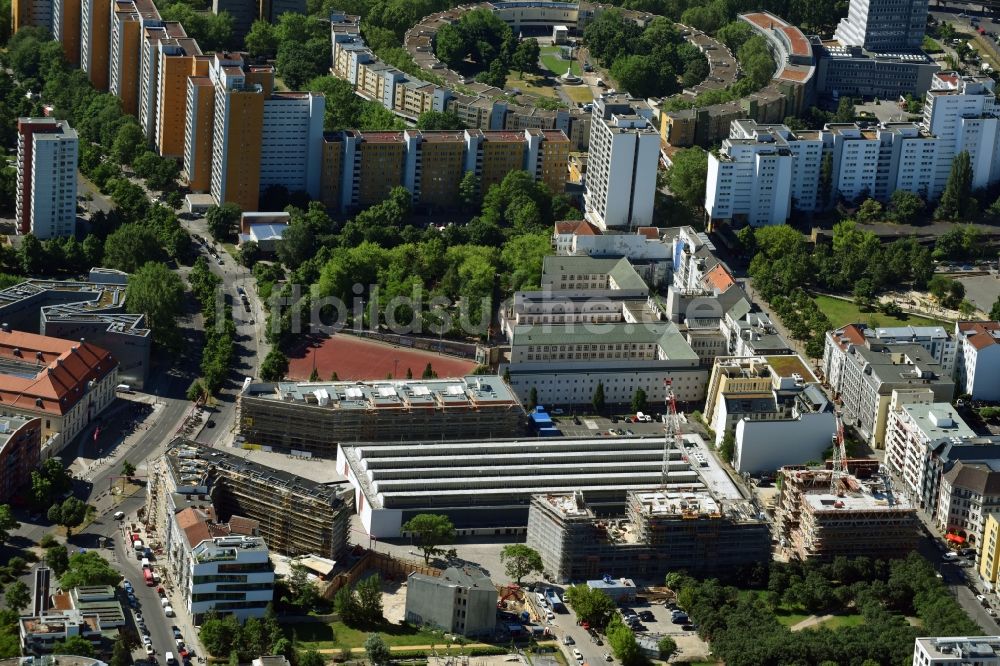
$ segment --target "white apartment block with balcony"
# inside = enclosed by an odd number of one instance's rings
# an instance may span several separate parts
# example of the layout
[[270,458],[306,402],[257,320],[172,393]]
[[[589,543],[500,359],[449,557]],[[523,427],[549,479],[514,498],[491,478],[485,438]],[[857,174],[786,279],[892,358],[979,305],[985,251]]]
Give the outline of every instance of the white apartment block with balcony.
[[959,393],[970,394],[975,400],[1000,401],[1000,321],[961,321],[956,323],[957,348],[955,362],[955,376]]
[[975,433],[961,418],[949,403],[935,402],[932,391],[925,389],[920,389],[913,391],[894,391],[887,417],[884,463],[891,473],[901,480],[903,491],[914,504],[929,512],[934,508],[925,506],[924,491],[928,483],[925,460],[937,443],[944,439],[956,441],[975,439]]
[[745,218],[754,227],[785,223],[791,214],[793,197],[799,210],[815,209],[824,144],[817,133],[804,133],[797,137],[785,125],[758,125],[754,120],[737,120],[731,124],[730,137],[724,140],[719,153],[709,152],[705,209],[711,219]]
[[305,92],[274,92],[264,103],[261,143],[260,187],[262,191],[270,186],[284,186],[289,192],[306,191],[313,200],[320,198],[321,157],[325,108],[325,97],[321,94]]
[[17,230],[21,233],[31,233],[42,240],[75,234],[78,154],[78,134],[66,122],[48,118],[21,118],[18,122],[19,131],[17,160],[16,207]]
[[589,154],[585,196],[585,218],[603,230],[649,226],[652,222],[660,144],[660,136],[650,123],[648,109],[639,108],[637,101],[622,95],[604,96],[595,101],[589,143]]
[[[850,201],[867,196],[886,202],[896,189],[917,193],[927,201],[941,197],[955,156],[966,150],[970,155],[974,190],[1000,182],[1000,108],[995,95],[995,83],[988,77],[962,76],[954,72],[935,73],[925,99],[921,123],[892,122],[871,129],[855,124],[829,124],[822,131],[793,133],[784,125],[758,125],[752,120],[735,120],[718,156],[710,153],[705,208],[712,221],[746,220],[752,225],[783,224],[794,211],[812,211],[833,205],[839,197]],[[819,183],[828,176],[831,197],[824,202]],[[824,175],[823,162],[829,159],[829,172]]]

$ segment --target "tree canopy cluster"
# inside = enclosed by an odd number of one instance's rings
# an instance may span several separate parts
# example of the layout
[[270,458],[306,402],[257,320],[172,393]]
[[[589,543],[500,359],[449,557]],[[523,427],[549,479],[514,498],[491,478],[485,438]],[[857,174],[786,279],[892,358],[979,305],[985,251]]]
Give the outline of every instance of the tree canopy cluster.
[[700,83],[710,73],[707,60],[697,47],[685,41],[669,18],[656,17],[643,29],[614,9],[602,13],[586,27],[584,35],[590,52],[602,66],[610,69],[611,75],[623,89],[638,97],[663,96],[671,95],[686,87]]
[[845,220],[834,226],[832,243],[810,247],[801,233],[790,227],[783,225],[741,230],[739,237],[746,255],[752,257],[749,273],[759,294],[773,306],[795,338],[807,341],[807,353],[814,357],[822,356],[824,332],[833,326],[804,290],[816,288],[837,293],[848,293],[870,300],[881,290],[910,283],[917,289],[925,289],[933,276],[934,267],[931,252],[912,238],[903,238],[884,244],[874,233],[864,230],[851,220]]
[[334,607],[335,611],[342,621],[349,626],[374,626],[384,622],[382,599],[381,580],[378,573],[359,580],[352,588],[346,584],[336,594],[334,600]]
[[69,558],[67,570],[60,576],[59,583],[62,589],[67,590],[74,587],[98,585],[115,585],[122,580],[121,574],[106,560],[97,552],[91,551],[73,553]]
[[[891,561],[838,557],[831,563],[771,563],[756,593],[748,594],[714,579],[700,581],[681,575],[668,575],[668,585],[678,593],[678,602],[697,623],[700,636],[711,643],[715,657],[731,666],[747,666],[769,663],[800,664],[907,664],[912,658],[914,639],[921,635],[944,636],[980,635],[982,631],[971,621],[939,579],[932,564],[915,552],[908,557]],[[794,633],[779,621],[775,611],[781,608],[814,614],[854,612],[864,616],[862,624],[834,629],[819,627]],[[918,627],[907,621],[907,616],[919,619]]]
[[213,611],[209,612],[201,624],[199,638],[206,650],[213,656],[236,656],[239,663],[247,663],[263,655],[277,655],[292,656],[293,648],[292,643],[284,634],[270,605],[264,619],[249,618],[241,625],[234,615],[221,616]]
[[443,25],[436,33],[434,47],[436,56],[454,70],[470,69],[470,64],[481,71],[475,77],[481,82],[500,88],[504,87],[508,71],[513,68],[523,72],[534,70],[540,53],[537,41],[533,39],[518,41],[511,28],[492,11],[483,7],[463,13],[457,22]]
[[221,321],[219,299],[225,297],[220,290],[222,280],[210,272],[206,257],[198,257],[188,277],[195,296],[199,302],[204,323],[204,333],[205,337],[200,368],[202,375],[200,380],[203,393],[212,394],[219,390],[229,371],[235,355],[236,328],[232,315],[232,305],[228,302],[222,302]]
[[803,30],[826,34],[831,33],[841,17],[847,14],[847,0],[837,0],[827,3],[817,3],[806,0],[764,0],[760,2],[721,0],[611,0],[608,4],[619,6],[623,8],[660,15],[707,32],[713,32],[728,22],[733,20],[738,13],[760,10],[767,10],[795,25],[803,26]]
[[406,128],[404,122],[378,102],[367,100],[355,94],[353,87],[349,82],[329,75],[324,75],[313,79],[308,86],[309,91],[323,93],[326,101],[325,109],[324,128],[327,132],[351,128],[364,131],[399,130]]
[[238,36],[233,33],[233,19],[230,13],[226,11],[216,13],[209,11],[196,11],[188,2],[173,2],[160,8],[160,15],[164,21],[181,21],[187,35],[197,41],[203,52],[238,50],[242,46],[239,41]]

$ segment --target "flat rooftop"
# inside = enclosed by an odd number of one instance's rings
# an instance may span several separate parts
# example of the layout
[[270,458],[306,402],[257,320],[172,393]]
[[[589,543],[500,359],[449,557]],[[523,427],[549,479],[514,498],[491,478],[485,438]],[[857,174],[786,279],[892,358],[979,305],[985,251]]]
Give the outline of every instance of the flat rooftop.
[[500,377],[474,375],[457,378],[408,380],[321,382],[262,384],[252,384],[243,392],[246,396],[337,410],[375,410],[485,408],[520,406],[520,403]]
[[923,434],[931,441],[941,438],[972,438],[976,436],[975,431],[964,421],[951,404],[947,403],[934,403],[930,404],[911,404],[901,405],[902,409],[920,429]]

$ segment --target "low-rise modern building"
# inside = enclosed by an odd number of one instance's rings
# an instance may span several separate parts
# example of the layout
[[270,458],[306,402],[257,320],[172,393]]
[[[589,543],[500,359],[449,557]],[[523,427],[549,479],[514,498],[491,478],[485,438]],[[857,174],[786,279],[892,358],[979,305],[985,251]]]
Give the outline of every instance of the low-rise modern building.
[[214,507],[187,507],[172,516],[167,544],[168,563],[187,610],[196,624],[200,624],[206,613],[216,612],[222,615],[232,614],[241,621],[251,617],[263,617],[268,604],[273,601],[275,575],[268,556],[268,549],[264,539],[258,536],[259,528],[257,521],[234,515],[224,525],[215,521]]
[[149,371],[152,336],[142,313],[130,313],[126,303],[128,274],[111,269],[92,268],[87,280],[54,280],[30,279],[0,291],[0,321],[17,330],[76,341],[86,341],[108,351],[118,363],[118,379],[134,388],[143,388]]
[[405,536],[400,526],[419,513],[447,513],[461,537],[482,534],[522,535],[528,522],[531,499],[535,494],[581,492],[598,514],[625,513],[627,491],[659,487],[666,492],[695,492],[709,487],[726,496],[740,497],[706,445],[698,436],[685,435],[682,444],[667,451],[666,474],[664,470],[664,437],[594,438],[536,438],[524,440],[380,443],[338,446],[337,472],[348,478],[355,491],[355,505],[366,532],[381,539]]
[[41,449],[41,419],[36,417],[14,416],[0,419],[0,503],[8,503],[20,489],[30,482],[31,472],[38,466]]
[[85,612],[73,609],[57,611],[51,611],[38,615],[20,616],[19,621],[20,644],[23,655],[38,655],[51,654],[54,645],[71,637],[77,636],[89,641],[98,651],[102,650],[102,636],[103,628],[96,612]]
[[405,617],[407,622],[417,626],[429,625],[449,632],[469,637],[493,635],[496,625],[497,589],[484,571],[474,566],[449,567],[439,577],[413,572],[407,578]]
[[827,334],[823,363],[827,380],[836,397],[842,401],[845,422],[852,426],[875,447],[883,448],[888,411],[893,392],[929,389],[933,395],[933,402],[946,402],[952,400],[955,385],[950,373],[933,358],[922,345],[912,342],[889,344],[864,336],[859,330],[848,327]]
[[629,576],[643,580],[661,580],[667,572],[680,570],[707,576],[770,560],[771,538],[767,524],[746,501],[718,499],[705,491],[636,490],[627,492],[625,517],[613,517],[598,513],[586,502],[581,492],[535,494],[531,499],[528,521],[527,544],[541,554],[545,573],[558,582],[576,581],[604,576]]
[[109,352],[88,342],[76,342],[24,332],[12,331],[8,327],[0,329],[0,416],[20,416],[41,419],[42,459],[56,455],[81,432],[97,421],[101,413],[114,399],[118,364]]
[[973,636],[969,637],[916,637],[912,666],[962,666],[973,663],[977,666],[1000,666],[1000,636]]
[[254,242],[262,254],[273,255],[276,251],[290,222],[291,216],[286,212],[248,212],[241,215],[240,224],[240,232],[238,236],[240,246],[247,242]]
[[955,373],[959,392],[970,395],[976,400],[993,401],[1000,400],[1000,325],[998,321],[961,321],[956,323],[955,335],[958,342],[958,348],[956,352]]
[[251,528],[240,528],[236,533],[250,533],[262,537],[269,548],[280,554],[293,556],[311,554],[335,560],[343,554],[348,544],[349,519],[352,509],[350,493],[231,454],[178,437],[171,442],[164,459],[166,473],[154,477],[154,488],[166,498],[165,521],[192,504],[214,507],[215,520],[233,526],[235,516],[241,526],[256,522],[256,532]]
[[829,560],[841,555],[851,557],[865,555],[874,559],[904,557],[915,548],[919,535],[919,525],[914,507],[909,501],[893,494],[891,487],[883,477],[863,479],[851,474],[831,478],[835,473],[828,469],[811,469],[791,467],[782,469],[779,476],[780,490],[777,499],[774,528],[779,549],[790,557],[803,560],[812,559]]
[[501,378],[496,376],[469,376],[462,378],[415,380],[388,380],[380,382],[327,382],[250,384],[238,396],[238,420],[241,437],[250,444],[304,452],[319,456],[334,457],[339,442],[392,441],[511,437],[523,432],[527,417],[520,403]]

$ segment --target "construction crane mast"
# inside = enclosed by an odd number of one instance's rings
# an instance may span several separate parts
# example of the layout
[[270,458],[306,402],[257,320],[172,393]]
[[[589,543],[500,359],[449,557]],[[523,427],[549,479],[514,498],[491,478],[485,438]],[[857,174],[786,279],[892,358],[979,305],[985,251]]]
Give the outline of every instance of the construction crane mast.
[[661,483],[665,488],[668,482],[669,462],[669,450],[679,448],[681,444],[680,420],[677,411],[675,395],[673,391],[671,379],[664,379],[665,401],[667,409],[664,419],[665,437],[661,469]]
[[847,460],[843,422],[838,412],[836,416],[836,422],[837,428],[835,438],[832,449],[831,493],[836,495],[838,480],[848,475]]

